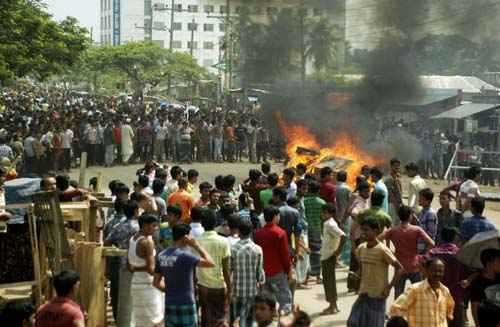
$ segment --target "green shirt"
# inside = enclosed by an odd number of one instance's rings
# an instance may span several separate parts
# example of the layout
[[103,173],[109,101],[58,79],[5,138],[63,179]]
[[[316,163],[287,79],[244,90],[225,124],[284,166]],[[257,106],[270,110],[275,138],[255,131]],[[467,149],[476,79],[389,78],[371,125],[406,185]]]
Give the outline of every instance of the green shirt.
[[326,202],[318,196],[306,196],[304,199],[305,214],[306,220],[308,224],[308,229],[309,233],[317,234],[321,234],[321,229],[322,225],[321,214],[322,209]]
[[269,202],[271,201],[273,195],[273,191],[272,188],[268,188],[261,191],[260,190],[259,197],[260,201],[262,205],[264,208],[268,206],[269,206]]
[[386,213],[379,207],[372,207],[370,208],[365,210],[359,213],[357,217],[356,221],[360,226],[366,218],[371,217],[375,218],[379,224],[380,230],[381,233],[385,227],[390,228],[392,224],[392,220],[390,216]]

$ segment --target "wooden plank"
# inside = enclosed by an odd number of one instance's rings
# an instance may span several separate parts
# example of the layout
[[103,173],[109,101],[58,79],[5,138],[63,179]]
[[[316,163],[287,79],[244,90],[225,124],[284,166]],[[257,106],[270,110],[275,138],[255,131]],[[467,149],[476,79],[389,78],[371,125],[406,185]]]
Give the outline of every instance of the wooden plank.
[[14,288],[26,287],[30,287],[35,286],[37,282],[35,281],[25,281],[21,282],[9,283],[4,284],[0,284],[0,290],[2,290]]
[[103,256],[108,257],[123,257],[127,256],[127,250],[121,249],[119,249],[115,247],[103,247]]
[[97,203],[97,206],[101,208],[114,208],[114,202],[112,201],[100,201],[100,199]]
[[89,224],[89,235],[88,240],[91,242],[96,242],[100,241],[98,240],[97,221],[98,209],[97,202],[96,200],[92,200],[90,204],[89,214],[88,218]]
[[102,173],[100,170],[97,175],[97,179],[96,192],[101,192],[102,186]]
[[35,296],[35,302],[36,306],[42,305],[42,278],[40,260],[40,256],[38,240],[38,235],[35,216],[33,214],[33,206],[29,207],[27,216],[29,225],[32,255],[33,259],[34,269],[34,275],[36,283],[36,286],[34,290]]
[[79,302],[83,309],[88,312],[88,319],[86,323],[86,327],[105,327],[106,323],[105,281],[105,259],[102,255],[103,247],[96,243],[84,242],[79,242],[75,250],[74,261],[76,270],[79,272],[81,285],[78,297]]
[[86,185],[86,176],[87,158],[87,152],[82,152],[81,154],[80,163],[79,187],[85,187]]
[[29,203],[24,203],[22,204],[14,204],[4,205],[0,206],[0,210],[15,209],[27,209],[33,204]]

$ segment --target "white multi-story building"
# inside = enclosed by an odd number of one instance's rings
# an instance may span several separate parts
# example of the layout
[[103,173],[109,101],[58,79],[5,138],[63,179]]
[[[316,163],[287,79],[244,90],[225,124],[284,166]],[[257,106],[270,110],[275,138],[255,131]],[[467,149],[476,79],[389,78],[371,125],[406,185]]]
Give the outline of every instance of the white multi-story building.
[[[253,17],[257,20],[265,22],[271,14],[285,7],[297,8],[301,0],[156,0],[101,0],[101,44],[111,44],[116,45],[134,41],[150,40],[164,47],[170,47],[170,27],[173,31],[172,48],[177,51],[191,52],[200,65],[209,69],[223,59],[223,46],[226,34],[228,9],[230,17],[236,17],[242,6],[248,6]],[[342,62],[345,49],[345,0],[303,0],[308,16],[315,16],[326,15],[338,29],[341,40],[336,44],[338,57]],[[174,5],[174,21],[171,23],[171,13],[172,1]]]

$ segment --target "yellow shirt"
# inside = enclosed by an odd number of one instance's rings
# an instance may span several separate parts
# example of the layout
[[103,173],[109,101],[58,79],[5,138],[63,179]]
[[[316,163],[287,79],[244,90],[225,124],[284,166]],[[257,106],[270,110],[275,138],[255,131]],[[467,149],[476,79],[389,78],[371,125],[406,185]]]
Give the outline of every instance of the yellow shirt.
[[392,305],[390,309],[391,316],[401,315],[406,316],[411,327],[448,327],[448,320],[453,319],[454,301],[447,287],[441,284],[437,290],[432,289],[427,280],[413,284],[401,295],[400,295]]
[[194,185],[188,182],[187,185],[186,191],[191,195],[193,194]]
[[359,294],[366,294],[370,297],[375,298],[381,298],[384,290],[389,285],[388,276],[388,269],[389,265],[397,261],[392,251],[382,243],[380,242],[375,246],[369,249],[366,242],[363,242],[356,250],[356,254],[361,264],[361,278]]
[[223,259],[230,258],[231,253],[229,243],[227,239],[219,235],[214,231],[205,231],[198,240],[201,246],[209,253],[215,264],[215,267],[209,268],[197,269],[197,276],[199,284],[208,288],[220,289],[226,287],[223,275],[223,267],[222,263]]

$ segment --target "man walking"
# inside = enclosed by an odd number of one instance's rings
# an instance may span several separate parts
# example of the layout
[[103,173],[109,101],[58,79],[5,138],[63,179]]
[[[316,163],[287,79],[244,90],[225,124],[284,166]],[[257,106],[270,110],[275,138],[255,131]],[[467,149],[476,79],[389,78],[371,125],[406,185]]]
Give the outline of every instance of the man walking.
[[210,253],[214,263],[214,267],[197,271],[199,298],[201,309],[201,327],[228,326],[227,316],[229,303],[231,298],[232,286],[230,276],[230,246],[227,240],[223,237],[218,235],[215,230],[216,224],[216,217],[214,212],[210,210],[206,210],[203,215],[202,220],[202,225],[205,231],[199,239],[200,245]]
[[263,267],[263,253],[261,247],[255,244],[251,239],[253,227],[249,220],[241,220],[239,227],[239,234],[241,239],[231,248],[231,268],[233,280],[233,294],[231,308],[231,326],[233,326],[234,321],[239,319],[239,326],[244,327],[249,327],[253,326],[254,320],[254,300],[258,292],[259,285],[263,285],[265,281],[265,277]]

